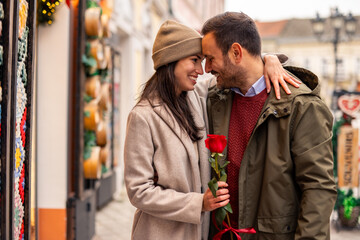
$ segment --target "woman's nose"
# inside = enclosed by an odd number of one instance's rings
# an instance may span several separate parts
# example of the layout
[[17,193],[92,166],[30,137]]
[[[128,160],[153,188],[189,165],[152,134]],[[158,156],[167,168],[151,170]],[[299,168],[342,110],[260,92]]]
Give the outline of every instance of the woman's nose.
[[205,72],[207,73],[211,72],[212,68],[211,69],[211,64],[206,58],[205,62],[206,60],[205,65]]
[[204,73],[203,68],[203,67],[200,63],[198,67],[197,65],[196,72],[200,75],[202,75]]

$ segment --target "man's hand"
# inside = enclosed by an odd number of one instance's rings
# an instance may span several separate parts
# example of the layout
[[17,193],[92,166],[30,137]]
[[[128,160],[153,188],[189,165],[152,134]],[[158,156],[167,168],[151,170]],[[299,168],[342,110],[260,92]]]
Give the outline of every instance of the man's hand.
[[227,205],[229,202],[230,195],[228,194],[229,192],[227,188],[228,184],[224,182],[220,181],[219,180],[218,185],[219,189],[216,192],[216,198],[213,196],[209,188],[206,191],[203,198],[203,207],[202,211],[212,211],[216,209]]
[[284,90],[287,94],[291,94],[291,92],[287,84],[288,83],[294,86],[295,87],[299,87],[298,83],[299,85],[302,82],[298,80],[289,75],[282,66],[277,56],[275,55],[265,55],[264,58],[265,65],[264,70],[264,75],[266,83],[267,92],[269,93],[271,89],[271,85],[270,80],[274,86],[275,94],[277,99],[280,99],[280,90],[279,85],[281,85]]

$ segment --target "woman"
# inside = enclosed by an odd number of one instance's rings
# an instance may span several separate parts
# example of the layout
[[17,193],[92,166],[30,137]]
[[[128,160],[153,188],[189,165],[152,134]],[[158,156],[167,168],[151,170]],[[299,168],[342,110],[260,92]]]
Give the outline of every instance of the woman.
[[155,40],[153,48],[153,58],[155,73],[146,84],[139,101],[130,113],[128,120],[124,154],[125,166],[125,183],[130,201],[137,209],[134,218],[132,233],[132,239],[157,239],[161,240],[174,239],[194,240],[207,239],[209,224],[209,212],[219,207],[225,206],[229,201],[229,197],[226,183],[220,182],[217,198],[213,197],[207,186],[210,176],[210,166],[208,162],[208,152],[205,147],[204,139],[206,135],[205,125],[201,115],[202,111],[197,93],[193,91],[198,75],[203,74],[201,48],[201,36],[192,29],[173,21],[166,21],[160,28]]

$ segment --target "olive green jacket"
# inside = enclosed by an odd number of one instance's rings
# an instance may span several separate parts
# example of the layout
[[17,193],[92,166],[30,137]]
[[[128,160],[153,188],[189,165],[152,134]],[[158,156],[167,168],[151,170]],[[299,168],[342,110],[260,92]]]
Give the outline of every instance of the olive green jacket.
[[[321,240],[330,239],[329,232],[329,220],[336,198],[336,187],[333,175],[333,161],[331,140],[333,119],[331,112],[319,96],[318,78],[308,70],[288,66],[287,70],[305,83],[298,88],[290,87],[292,94],[288,95],[282,91],[280,100],[276,99],[273,89],[270,93],[265,103],[249,141],[242,159],[239,176],[239,195],[238,199],[239,209],[239,228],[255,227],[257,234],[241,234],[242,240],[253,239],[274,239],[278,240],[289,239],[314,239]],[[215,86],[209,90],[207,101],[209,132],[215,134],[228,135],[229,122],[234,92],[229,90],[219,91]]]

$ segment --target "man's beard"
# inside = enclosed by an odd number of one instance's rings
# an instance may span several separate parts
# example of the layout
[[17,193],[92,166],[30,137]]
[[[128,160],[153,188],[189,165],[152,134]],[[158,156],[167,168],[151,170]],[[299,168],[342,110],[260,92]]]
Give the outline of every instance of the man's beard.
[[217,87],[220,89],[228,89],[233,87],[237,87],[239,80],[242,76],[242,69],[232,64],[228,56],[224,56],[224,63],[223,68],[219,73],[218,79],[219,78],[221,79],[220,84],[218,81]]

